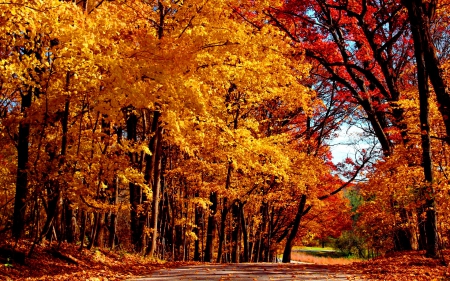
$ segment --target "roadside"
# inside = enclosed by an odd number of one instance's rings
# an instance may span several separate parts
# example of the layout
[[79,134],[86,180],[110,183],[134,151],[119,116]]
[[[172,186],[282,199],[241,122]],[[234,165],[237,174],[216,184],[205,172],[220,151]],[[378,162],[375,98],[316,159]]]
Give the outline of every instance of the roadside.
[[[441,264],[439,260],[425,258],[422,252],[407,252],[397,253],[367,261],[333,265],[277,264],[242,264],[234,265],[175,262],[160,262],[118,250],[114,251],[96,249],[79,251],[76,245],[62,243],[59,247],[55,244],[49,245],[37,245],[33,255],[22,264],[4,258],[0,260],[0,280],[25,280],[29,281],[46,280],[85,280],[94,281],[125,280],[139,280],[143,277],[158,274],[159,281],[171,268],[179,273],[188,268],[204,268],[204,274],[224,271],[224,274],[217,274],[224,280],[264,280],[259,278],[275,278],[282,271],[286,271],[292,274],[279,280],[305,280],[313,275],[331,277],[335,280],[344,280],[358,278],[368,280],[393,280],[397,281],[410,280],[450,280],[449,268]],[[251,270],[256,277],[238,274],[248,279],[230,279],[235,273],[232,268]],[[27,241],[21,241],[14,249],[27,254],[32,244]],[[0,248],[15,246],[2,241]],[[202,280],[202,275],[197,274],[192,280]],[[450,251],[444,251],[446,258],[450,261]],[[172,278],[167,280],[176,281]],[[335,279],[343,277],[345,279]]]

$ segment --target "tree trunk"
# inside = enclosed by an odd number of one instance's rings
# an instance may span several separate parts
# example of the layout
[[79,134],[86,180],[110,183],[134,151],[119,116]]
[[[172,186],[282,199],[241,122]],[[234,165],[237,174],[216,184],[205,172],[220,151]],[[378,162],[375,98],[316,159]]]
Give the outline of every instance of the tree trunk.
[[239,202],[235,202],[232,206],[232,224],[231,243],[232,247],[231,256],[231,262],[234,263],[239,263],[240,244],[241,224],[241,214],[240,207],[241,203],[238,201]]
[[[401,228],[396,231],[394,238],[394,249],[398,251],[407,251],[412,250],[411,236],[412,236],[409,228]],[[399,213],[401,225],[408,225],[408,220],[407,213],[406,209],[402,207],[401,209],[400,207]]]
[[18,151],[17,177],[16,182],[16,189],[14,209],[12,232],[13,237],[17,239],[21,238],[24,232],[25,225],[26,203],[28,184],[28,178],[27,165],[29,157],[29,146],[30,124],[26,119],[27,115],[26,110],[31,106],[33,91],[31,88],[26,95],[21,94],[22,101],[21,104],[21,111],[23,114],[24,119],[19,125],[19,131],[17,147]]
[[249,262],[249,245],[248,238],[247,227],[245,219],[244,206],[242,203],[240,207],[241,219],[241,226],[243,237],[243,243],[244,247],[243,252],[243,258],[242,262]]
[[204,261],[207,262],[212,262],[213,258],[213,242],[215,234],[216,226],[216,221],[215,216],[217,209],[217,193],[215,192],[211,192],[210,195],[210,200],[211,204],[209,208],[210,208],[210,212],[208,218],[207,233],[205,249],[204,254]]
[[85,210],[82,210],[81,213],[81,219],[80,236],[79,238],[80,242],[80,246],[79,250],[81,251],[82,250],[84,246],[85,234],[86,230],[86,226],[87,214]]
[[[426,238],[426,255],[432,257],[437,257],[438,243],[436,227],[436,219],[433,183],[433,172],[431,152],[431,145],[429,119],[429,95],[428,78],[436,80],[436,77],[430,76],[440,76],[439,69],[435,70],[440,66],[433,63],[427,62],[435,53],[431,54],[429,49],[432,44],[429,37],[429,20],[426,15],[425,7],[422,1],[415,0],[411,1],[402,1],[407,8],[411,26],[411,31],[413,36],[417,70],[420,108],[420,123],[422,146],[422,152],[425,182],[425,186],[421,189],[421,194],[426,200],[423,209],[425,212],[425,222],[418,225],[423,225]],[[446,104],[440,106],[440,110],[444,107],[448,108],[450,105],[450,98]],[[438,89],[435,88],[436,95],[441,85],[436,85]],[[437,57],[435,63],[438,63]]]
[[220,263],[222,262],[223,247],[225,242],[226,221],[226,218],[228,213],[227,202],[227,198],[223,198],[223,208],[221,212],[221,216],[220,229],[218,245],[218,251],[217,262]]
[[[61,121],[62,125],[62,130],[61,151],[59,161],[59,173],[62,174],[65,169],[64,165],[66,161],[67,142],[68,142],[67,136],[68,132],[68,124],[70,108],[70,99],[66,98],[64,111],[63,116]],[[65,224],[65,237],[68,243],[74,243],[75,238],[74,234],[75,230],[75,222],[74,213],[72,207],[70,206],[71,202],[67,198],[64,200]],[[68,90],[71,74],[70,72],[66,72],[66,90]],[[58,193],[60,188],[61,182],[58,185]]]
[[75,227],[76,229],[75,221],[74,212],[70,205],[70,202],[67,198],[64,202],[65,224],[65,238],[68,243],[73,243],[75,240]]
[[103,248],[104,246],[104,233],[105,235],[104,230],[106,214],[100,213],[98,213],[97,216],[97,221],[95,235],[93,236],[94,246],[96,247]]
[[[114,249],[115,245],[116,232],[117,224],[117,210],[113,209],[115,210],[111,212],[111,220],[109,228],[109,239],[108,244],[111,249]],[[114,180],[114,189],[113,193],[112,202],[111,203],[115,206],[117,206],[118,202],[118,191],[119,179],[116,177]]]
[[[141,188],[133,182],[129,182],[129,196],[131,208],[130,209],[130,213],[131,221],[130,219],[131,242],[135,251],[138,252],[142,252],[143,246],[141,243],[141,238],[143,234],[141,231],[143,229],[139,227],[139,219],[140,215],[139,207],[142,202]],[[137,142],[137,127],[138,119],[132,108],[127,108],[127,117],[126,121],[127,131],[127,139],[133,142]],[[135,152],[129,154],[131,165],[132,167],[137,168],[138,160],[137,161],[138,156]]]
[[155,110],[152,123],[152,131],[153,135],[149,143],[149,149],[153,155],[146,155],[146,159],[145,178],[146,180],[152,188],[153,197],[152,200],[152,210],[150,222],[150,228],[152,229],[150,246],[146,254],[148,254],[153,257],[156,249],[158,233],[158,221],[159,207],[161,184],[162,156],[162,128],[160,122],[160,112]]
[[[422,57],[427,73],[435,92],[438,104],[438,108],[442,116],[447,135],[446,140],[449,145],[450,143],[450,93],[445,80],[444,75],[431,34],[431,26],[430,21],[434,14],[438,0],[429,1],[415,0],[404,0],[403,3],[407,8],[412,32],[417,34],[413,35],[415,49],[419,49],[420,55]],[[416,60],[418,58],[416,52]]]
[[[200,210],[198,206],[195,206],[195,212],[194,217],[195,223],[194,221],[195,227],[194,225],[193,231],[195,234],[197,238],[194,242],[194,255],[193,260],[196,261],[200,261],[200,244],[199,246],[200,239],[199,230],[201,222],[201,214]],[[195,197],[197,197],[200,195],[197,193],[196,192]]]
[[304,214],[305,210],[306,199],[306,195],[302,195],[299,204],[296,216],[293,223],[292,228],[286,242],[285,248],[283,254],[282,262],[285,263],[290,263],[291,259],[291,254],[293,243],[294,240],[296,236],[300,225],[301,219]]

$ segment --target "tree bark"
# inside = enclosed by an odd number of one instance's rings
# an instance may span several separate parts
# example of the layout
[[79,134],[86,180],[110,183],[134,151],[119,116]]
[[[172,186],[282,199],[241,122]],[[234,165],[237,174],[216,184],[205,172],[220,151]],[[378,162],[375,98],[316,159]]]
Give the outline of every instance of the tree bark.
[[211,192],[210,195],[210,200],[211,204],[209,208],[210,213],[209,214],[208,218],[207,233],[205,249],[204,254],[204,261],[207,262],[212,262],[213,258],[213,242],[215,234],[216,226],[216,221],[215,216],[217,209],[217,200],[218,200],[216,192]]
[[231,262],[234,263],[239,263],[240,245],[241,223],[241,213],[240,209],[242,204],[238,201],[232,205],[232,225],[231,242],[232,247],[231,256]]
[[[431,57],[428,49],[432,43],[428,37],[429,30],[428,19],[424,10],[425,7],[422,1],[415,0],[411,1],[402,1],[407,8],[411,26],[411,31],[413,36],[417,70],[420,110],[420,123],[422,146],[422,156],[424,172],[425,184],[421,191],[421,195],[425,198],[425,203],[423,207],[425,214],[425,222],[419,221],[419,227],[424,227],[423,231],[426,236],[426,255],[432,257],[437,257],[438,245],[436,226],[436,219],[433,183],[433,171],[431,149],[430,129],[429,120],[429,95],[428,78],[434,75],[439,75],[434,68],[437,66],[426,62]],[[449,102],[444,106],[450,106]]]
[[147,254],[153,257],[155,252],[158,233],[158,222],[159,206],[161,185],[162,155],[162,129],[160,121],[160,112],[155,110],[152,122],[152,130],[153,135],[149,143],[149,149],[153,155],[146,155],[145,180],[152,188],[153,197],[152,200],[152,210],[150,222],[150,227],[152,230],[150,246],[146,253]]
[[[199,229],[201,222],[201,214],[200,210],[198,206],[195,206],[195,212],[194,217],[195,223],[194,221],[195,227],[194,225],[193,231],[195,234],[197,238],[194,242],[194,255],[193,260],[196,261],[200,261],[200,243],[199,245],[200,240]],[[197,193],[196,192],[195,197],[197,197],[200,195]]]
[[244,247],[243,252],[243,258],[242,262],[249,262],[249,245],[247,227],[245,217],[244,209],[244,205],[242,203],[240,207],[241,219],[241,226],[243,237],[243,243]]
[[449,145],[450,143],[450,93],[446,83],[440,63],[437,55],[437,51],[432,39],[430,21],[437,4],[437,0],[428,1],[416,0],[412,0],[408,1],[403,1],[408,10],[408,13],[411,25],[411,29],[416,29],[414,32],[418,34],[413,38],[416,43],[416,36],[419,40],[418,45],[415,44],[415,49],[420,48],[421,56],[423,56],[423,61],[425,65],[426,71],[435,92],[438,104],[438,108],[441,114],[446,130],[447,135],[446,140]]
[[31,88],[25,95],[21,94],[22,101],[21,102],[21,111],[23,114],[24,119],[19,125],[19,131],[17,148],[18,150],[18,158],[17,171],[16,188],[12,232],[13,237],[17,239],[21,238],[24,232],[25,224],[26,205],[26,201],[28,190],[28,176],[27,165],[29,157],[29,147],[30,123],[26,120],[27,114],[26,110],[30,107],[32,102],[33,91]]
[[[141,238],[143,234],[141,231],[143,229],[139,227],[139,222],[140,212],[139,207],[142,202],[141,188],[133,182],[129,182],[129,196],[131,208],[130,209],[130,214],[131,220],[130,224],[131,238],[131,243],[133,247],[136,252],[142,252],[143,246],[141,243]],[[126,121],[127,131],[127,139],[135,143],[137,142],[137,127],[138,119],[132,108],[127,109],[127,117]],[[137,158],[137,153],[133,152],[129,154],[131,165],[136,169],[138,161]]]
[[[108,244],[111,249],[114,249],[115,245],[117,224],[117,217],[116,210],[115,210],[111,212],[111,220],[109,228],[109,239]],[[115,206],[117,206],[118,202],[118,191],[119,179],[116,177],[114,180],[114,188],[113,192],[112,201],[111,203]]]
[[293,223],[292,228],[288,237],[286,243],[283,254],[282,262],[285,263],[290,263],[291,259],[291,254],[293,243],[294,240],[296,236],[300,225],[301,219],[303,216],[305,212],[305,207],[307,195],[302,195],[298,207],[297,213]]

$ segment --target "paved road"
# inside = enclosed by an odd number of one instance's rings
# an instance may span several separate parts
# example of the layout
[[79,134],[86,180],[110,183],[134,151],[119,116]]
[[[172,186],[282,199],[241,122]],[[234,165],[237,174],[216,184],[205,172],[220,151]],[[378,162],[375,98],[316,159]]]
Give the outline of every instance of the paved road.
[[157,270],[152,275],[131,280],[138,281],[151,281],[155,280],[162,281],[229,281],[260,281],[271,280],[282,281],[305,280],[311,281],[316,280],[362,280],[358,278],[344,273],[334,272],[329,269],[325,266],[312,265],[284,264],[267,263],[251,264],[216,264],[187,266],[170,269]]

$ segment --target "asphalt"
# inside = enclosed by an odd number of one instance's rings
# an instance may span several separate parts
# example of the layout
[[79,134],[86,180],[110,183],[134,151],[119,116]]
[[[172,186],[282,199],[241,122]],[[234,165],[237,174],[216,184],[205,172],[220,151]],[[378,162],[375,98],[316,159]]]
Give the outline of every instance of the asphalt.
[[135,279],[129,279],[135,281],[189,281],[248,281],[280,281],[305,280],[309,281],[316,280],[362,280],[358,276],[354,276],[341,272],[337,272],[325,266],[305,264],[288,264],[266,263],[244,263],[240,264],[211,264],[187,266],[177,268],[157,270],[152,275]]

